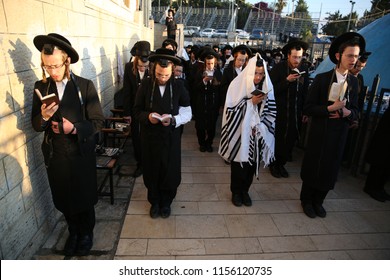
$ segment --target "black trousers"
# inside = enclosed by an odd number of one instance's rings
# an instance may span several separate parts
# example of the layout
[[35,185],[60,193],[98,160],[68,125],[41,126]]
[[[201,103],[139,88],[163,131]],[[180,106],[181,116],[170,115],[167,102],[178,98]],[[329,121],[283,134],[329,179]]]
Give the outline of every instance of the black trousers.
[[196,129],[197,134],[198,142],[200,146],[209,147],[211,147],[213,143],[213,140],[215,136],[216,132],[215,125],[213,128],[209,129]]
[[94,207],[82,212],[70,214],[68,213],[63,213],[67,222],[68,226],[68,230],[71,235],[77,235],[81,236],[88,235],[92,235],[95,224],[95,211]]
[[150,204],[154,205],[157,204],[161,206],[161,207],[165,207],[170,206],[177,193],[177,189],[165,190],[152,190],[148,189],[147,197]]
[[326,196],[329,191],[320,190],[316,189],[309,185],[304,182],[303,181],[300,196],[301,203],[304,205],[309,204],[322,205],[324,200]]
[[141,143],[140,138],[140,125],[139,121],[132,117],[131,126],[131,134],[132,142],[134,153],[135,158],[137,162],[137,167],[141,167],[142,165]]
[[370,165],[370,167],[366,180],[364,189],[368,191],[379,191],[384,190],[384,187],[387,181],[390,177],[390,170],[389,165],[377,164],[376,165],[375,163]]
[[230,186],[232,194],[248,193],[250,187],[253,181],[253,177],[255,173],[255,166],[248,163],[247,162],[243,163],[232,161],[230,165],[231,169],[231,186]]

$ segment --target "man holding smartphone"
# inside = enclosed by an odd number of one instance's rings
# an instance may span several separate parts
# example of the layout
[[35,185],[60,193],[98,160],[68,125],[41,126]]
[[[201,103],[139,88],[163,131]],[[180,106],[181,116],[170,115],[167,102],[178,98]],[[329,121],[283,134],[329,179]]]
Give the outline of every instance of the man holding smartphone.
[[307,93],[309,82],[307,69],[303,69],[302,60],[302,56],[308,47],[308,43],[298,40],[290,41],[290,42],[284,46],[282,50],[287,59],[274,66],[270,72],[270,76],[275,92],[275,98],[277,109],[275,136],[275,160],[270,166],[271,175],[277,178],[283,177],[286,178],[290,175],[284,167],[287,161],[291,161],[292,153],[293,148],[299,136],[299,132],[302,121],[302,109],[304,100]]

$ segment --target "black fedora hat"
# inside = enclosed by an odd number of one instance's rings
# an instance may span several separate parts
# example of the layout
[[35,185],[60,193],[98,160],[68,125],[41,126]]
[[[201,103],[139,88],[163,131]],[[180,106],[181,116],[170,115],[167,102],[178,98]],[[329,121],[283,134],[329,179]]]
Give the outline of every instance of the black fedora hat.
[[282,48],[282,52],[287,58],[288,52],[292,49],[303,49],[303,53],[304,52],[308,49],[309,46],[308,43],[300,40],[296,38],[291,38],[287,44]]
[[70,42],[64,37],[63,36],[56,33],[50,33],[47,35],[39,35],[34,38],[33,42],[35,46],[40,52],[44,49],[44,45],[53,45],[66,52],[71,59],[71,63],[75,63],[79,60],[79,56],[76,50],[72,47]]
[[250,48],[246,45],[242,44],[240,45],[239,45],[235,47],[234,47],[232,51],[233,55],[238,52],[242,53],[242,54],[246,53],[250,57],[252,56],[252,52]]
[[328,54],[330,59],[333,63],[337,64],[338,62],[335,55],[340,51],[340,46],[344,43],[348,42],[349,41],[356,40],[356,41],[360,48],[360,53],[366,52],[365,51],[365,47],[366,45],[364,37],[358,33],[354,32],[348,32],[341,35],[334,39],[330,46]]
[[219,59],[219,55],[213,48],[209,47],[205,47],[201,49],[199,55],[200,60],[204,61],[206,58],[212,56],[218,59]]
[[153,62],[160,61],[164,62],[164,60],[168,60],[172,62],[176,65],[180,64],[181,62],[180,58],[176,56],[175,57],[175,53],[173,50],[162,48],[160,48],[156,50],[155,53],[150,55],[149,57],[149,61]]

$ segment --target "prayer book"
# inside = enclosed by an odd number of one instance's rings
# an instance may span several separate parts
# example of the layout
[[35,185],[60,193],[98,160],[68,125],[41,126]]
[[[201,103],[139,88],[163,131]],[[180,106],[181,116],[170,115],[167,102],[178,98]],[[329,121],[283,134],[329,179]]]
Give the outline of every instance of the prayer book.
[[35,92],[40,99],[42,103],[46,104],[46,106],[48,106],[54,102],[56,106],[60,102],[58,97],[55,93],[49,94],[45,96],[42,96],[42,95],[38,89],[35,89]]
[[155,113],[152,113],[152,117],[157,119],[161,121],[161,122],[172,118],[173,117],[169,114],[170,115],[161,116]]
[[259,96],[260,95],[262,96],[267,94],[271,91],[270,90],[266,92],[259,89],[255,89],[251,94],[255,96]]
[[337,83],[334,82],[331,87],[329,93],[328,100],[333,102],[337,100],[337,99],[341,101],[345,98],[344,97],[347,87],[347,83],[345,81],[341,81],[343,82]]

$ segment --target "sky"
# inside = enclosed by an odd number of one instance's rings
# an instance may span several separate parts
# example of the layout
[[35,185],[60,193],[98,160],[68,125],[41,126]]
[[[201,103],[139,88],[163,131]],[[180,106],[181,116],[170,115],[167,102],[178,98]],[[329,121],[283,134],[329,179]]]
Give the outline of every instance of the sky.
[[[328,16],[326,12],[335,13],[338,9],[343,16],[348,15],[351,11],[351,6],[350,0],[306,0],[309,9],[308,9],[311,14],[312,18],[318,18],[320,15],[320,9],[321,11],[321,20]],[[356,11],[359,17],[362,17],[365,10],[370,10],[371,6],[371,0],[354,0],[355,3],[352,11]],[[292,5],[292,0],[287,0],[287,5],[283,11],[283,13],[291,13]],[[246,0],[246,3],[254,4],[260,2],[260,0]],[[270,4],[274,3],[274,0],[264,0],[261,2],[266,2]],[[294,0],[294,4],[295,6],[299,0]],[[321,7],[321,2],[322,4],[322,10]]]

